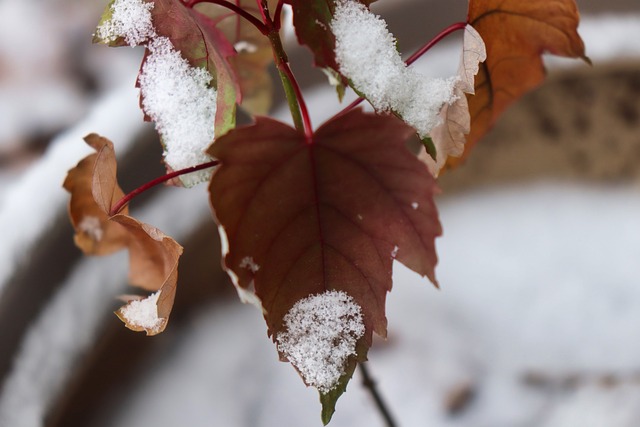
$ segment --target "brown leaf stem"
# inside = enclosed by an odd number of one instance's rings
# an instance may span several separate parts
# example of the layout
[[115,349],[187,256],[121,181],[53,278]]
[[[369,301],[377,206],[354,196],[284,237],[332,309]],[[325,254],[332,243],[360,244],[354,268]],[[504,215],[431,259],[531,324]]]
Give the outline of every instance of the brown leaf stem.
[[386,403],[377,390],[376,383],[371,376],[365,362],[358,364],[363,377],[362,382],[363,386],[368,390],[372,397],[381,416],[384,420],[387,427],[398,427],[390,412]]
[[144,184],[127,194],[111,207],[109,214],[109,216],[113,216],[119,213],[132,199],[150,189],[158,185],[185,174],[191,173],[216,166],[220,163],[215,160],[209,162],[172,172],[157,178]]

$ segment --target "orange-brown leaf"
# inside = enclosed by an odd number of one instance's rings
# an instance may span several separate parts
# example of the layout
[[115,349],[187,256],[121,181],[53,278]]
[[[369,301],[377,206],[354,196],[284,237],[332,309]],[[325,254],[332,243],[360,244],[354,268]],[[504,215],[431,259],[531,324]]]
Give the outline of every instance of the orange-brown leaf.
[[69,213],[76,232],[75,242],[85,253],[101,255],[125,248],[129,248],[130,262],[130,270],[129,277],[131,284],[149,291],[160,291],[146,298],[135,298],[116,313],[131,330],[146,331],[148,335],[154,335],[164,330],[175,298],[178,260],[182,252],[182,246],[156,228],[140,222],[129,216],[126,206],[118,215],[110,216],[111,207],[125,195],[117,182],[117,165],[113,145],[109,140],[94,134],[85,137],[86,142],[97,151],[84,159],[68,173],[64,186],[71,194]]
[[[584,44],[577,32],[579,16],[575,0],[470,0],[468,22],[479,32],[486,45],[487,59],[481,68],[475,83],[476,94],[468,97],[471,116],[471,130],[465,148],[465,155],[478,140],[487,133],[499,117],[509,105],[542,82],[545,76],[545,72],[541,55],[546,52],[561,56],[586,59]],[[458,159],[450,159],[449,164],[454,165],[461,161]]]
[[[96,134],[90,134],[85,139],[86,143],[97,151],[79,162],[77,166],[69,171],[63,185],[65,189],[71,193],[71,198],[69,204],[69,216],[76,232],[74,239],[77,246],[86,254],[99,255],[105,255],[120,250],[127,246],[129,239],[128,233],[118,224],[109,221],[108,212],[112,198],[121,198],[123,193],[115,181],[115,169],[113,173],[113,180],[105,185],[109,186],[109,203],[101,197],[101,202],[97,203],[93,193],[95,176],[101,176],[103,181],[110,174],[111,164],[115,167],[115,158],[111,141]],[[97,167],[97,160],[99,156],[104,160],[100,163],[106,170]]]

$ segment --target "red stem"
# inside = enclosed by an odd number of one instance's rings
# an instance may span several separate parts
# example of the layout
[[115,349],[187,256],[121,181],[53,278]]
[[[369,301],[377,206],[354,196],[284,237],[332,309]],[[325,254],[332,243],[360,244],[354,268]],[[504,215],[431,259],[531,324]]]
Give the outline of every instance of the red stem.
[[196,5],[202,3],[209,3],[218,5],[226,8],[231,10],[238,15],[244,18],[258,29],[262,34],[267,35],[269,31],[266,25],[254,16],[249,13],[240,7],[236,5],[225,0],[189,0],[186,4],[187,7],[192,8]]
[[113,216],[119,213],[133,198],[156,186],[179,176],[190,173],[213,167],[219,164],[219,161],[215,160],[209,162],[190,167],[169,173],[146,183],[132,191],[123,197],[114,205],[112,207],[109,213],[109,216]]
[[282,11],[284,3],[284,0],[279,0],[276,7],[274,14],[274,26],[276,30],[280,30],[281,28],[281,23],[282,25],[281,19]]
[[[407,66],[412,64],[423,55],[444,38],[455,31],[466,29],[467,23],[465,22],[459,22],[449,26],[443,30],[431,40],[410,56],[405,62]],[[361,97],[354,101],[334,116],[335,117],[343,115],[359,105],[365,99]]]

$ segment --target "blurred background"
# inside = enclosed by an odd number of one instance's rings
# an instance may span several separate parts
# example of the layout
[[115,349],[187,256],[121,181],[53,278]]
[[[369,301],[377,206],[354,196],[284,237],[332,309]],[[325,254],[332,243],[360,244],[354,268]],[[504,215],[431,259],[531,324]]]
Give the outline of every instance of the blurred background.
[[[577,0],[582,14],[581,34],[594,65],[548,58],[549,80],[514,106],[460,169],[442,174],[439,207],[445,235],[438,240],[440,292],[397,263],[394,267],[394,289],[388,298],[389,337],[372,348],[370,369],[400,426],[513,427],[640,426],[640,71],[640,5],[637,0]],[[259,311],[241,304],[220,266],[220,248],[204,185],[191,189],[161,188],[136,199],[132,207],[134,216],[163,230],[184,246],[176,304],[167,331],[153,339],[127,330],[111,312],[120,305],[115,296],[132,291],[126,286],[127,254],[97,259],[83,256],[74,246],[66,211],[68,196],[61,187],[66,172],[89,152],[81,137],[95,131],[113,140],[119,157],[119,181],[126,192],[163,173],[161,147],[151,126],[143,122],[134,85],[143,51],[139,48],[112,49],[91,44],[91,36],[107,1],[35,0],[0,0],[0,427],[43,426],[320,426],[320,406],[315,389],[307,389],[289,364],[280,363]],[[373,8],[387,20],[403,52],[409,53],[451,23],[465,20],[466,1],[379,0]],[[288,34],[288,50],[317,126],[341,108],[321,71],[311,68],[311,56]],[[383,426],[357,374],[337,406],[332,426]],[[451,75],[457,68],[461,42],[454,35],[426,55],[417,64],[426,75]],[[288,121],[280,89],[276,87],[273,114]]]

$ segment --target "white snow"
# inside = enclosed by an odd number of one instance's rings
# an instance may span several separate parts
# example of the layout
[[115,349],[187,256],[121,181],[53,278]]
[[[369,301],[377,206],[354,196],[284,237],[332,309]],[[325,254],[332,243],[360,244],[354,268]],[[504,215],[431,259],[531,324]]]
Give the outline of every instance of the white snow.
[[413,202],[412,201],[411,206],[413,210],[417,210],[419,206],[419,203],[417,202]]
[[101,226],[100,219],[94,216],[84,216],[78,225],[78,229],[83,233],[89,235],[94,242],[99,242],[103,239],[104,231]]
[[348,357],[355,355],[356,341],[364,335],[365,330],[360,306],[347,293],[340,291],[327,291],[321,294],[310,296],[299,301],[290,309],[283,319],[285,328],[285,332],[279,332],[276,337],[278,348],[299,371],[308,385],[316,387],[321,393],[326,394],[337,386],[339,378],[343,375]]
[[252,43],[242,40],[237,42],[234,45],[234,49],[239,53],[253,53],[257,52],[258,49],[256,45]]
[[157,302],[162,290],[160,290],[141,300],[133,300],[120,309],[120,313],[129,325],[151,331],[157,331],[161,326],[164,320],[163,318],[158,318],[157,307]]
[[156,33],[152,22],[151,11],[154,7],[154,3],[141,0],[115,0],[110,7],[111,11],[111,19],[103,21],[96,31],[96,35],[101,39],[105,41],[114,41],[120,37],[124,38],[128,45],[133,46],[137,46],[156,36]]
[[339,0],[337,4],[331,27],[336,39],[335,55],[342,74],[349,78],[355,87],[366,96],[377,111],[393,111],[401,116],[405,122],[414,127],[421,138],[426,137],[434,126],[440,123],[439,112],[443,105],[452,103],[456,98],[453,93],[453,86],[457,79],[456,77],[446,79],[430,78],[417,72],[414,68],[406,67],[396,48],[396,40],[388,30],[385,21],[371,12],[361,2],[350,0]]
[[259,265],[255,263],[253,257],[247,256],[242,259],[240,264],[239,267],[242,268],[248,269],[250,272],[255,273],[259,271],[260,267]]
[[391,253],[391,257],[395,259],[398,253],[399,249],[399,247],[398,246],[394,246],[394,247]]

